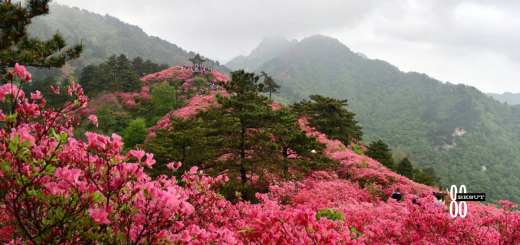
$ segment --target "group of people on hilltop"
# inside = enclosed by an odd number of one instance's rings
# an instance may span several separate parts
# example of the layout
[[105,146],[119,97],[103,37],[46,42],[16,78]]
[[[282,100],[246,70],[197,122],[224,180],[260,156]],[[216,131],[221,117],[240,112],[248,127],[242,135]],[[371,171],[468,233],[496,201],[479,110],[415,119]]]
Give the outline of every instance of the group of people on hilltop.
[[182,69],[188,69],[196,71],[202,71],[200,70],[205,71],[211,72],[214,70],[211,68],[200,66],[196,65],[194,66],[182,66]]
[[[435,196],[436,200],[434,203],[438,206],[441,207],[445,205],[444,195],[442,193],[438,192],[436,192],[431,193]],[[391,199],[396,199],[394,200],[399,201],[401,200],[403,196],[400,192],[400,188],[398,188],[394,191],[392,191]],[[412,203],[417,205],[421,207],[421,203],[417,202],[417,198],[412,199]],[[418,193],[416,193],[416,196],[418,196]],[[436,208],[436,207],[437,206],[433,207]]]

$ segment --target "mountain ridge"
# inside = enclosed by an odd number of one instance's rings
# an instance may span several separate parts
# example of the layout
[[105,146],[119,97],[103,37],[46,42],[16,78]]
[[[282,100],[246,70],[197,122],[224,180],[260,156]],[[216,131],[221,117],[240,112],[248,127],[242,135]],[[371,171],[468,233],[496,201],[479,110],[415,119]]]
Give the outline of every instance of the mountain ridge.
[[252,71],[258,68],[262,64],[267,61],[283,53],[291,48],[299,42],[295,40],[290,41],[284,37],[280,36],[272,36],[264,38],[262,42],[247,56],[241,55],[236,57],[230,61],[225,64],[228,67],[233,70],[243,69],[247,71]]
[[[148,59],[155,63],[165,63],[171,66],[185,65],[190,63],[189,59],[194,57],[196,53],[192,51],[187,51],[174,44],[155,36],[147,35],[140,27],[126,23],[118,19],[107,14],[105,15],[98,14],[87,10],[54,3],[51,7],[50,14],[39,18],[29,25],[28,31],[32,37],[37,37],[44,40],[49,38],[58,30],[60,34],[64,37],[69,45],[80,42],[84,44],[84,51],[82,57],[76,60],[71,61],[66,65],[65,70],[76,75],[84,67],[92,64],[96,65],[101,63],[109,56],[113,54],[125,54],[128,58],[132,59],[137,56],[141,56],[144,60]],[[228,75],[230,70],[222,65],[218,62],[207,58],[205,66],[212,68]]]
[[495,193],[491,200],[495,201],[499,196],[517,200],[520,195],[520,189],[508,186],[520,186],[520,180],[511,174],[520,171],[520,164],[518,152],[520,129],[516,124],[520,119],[520,110],[514,107],[503,105],[473,87],[460,84],[443,83],[426,75],[415,72],[403,72],[386,61],[366,59],[353,52],[345,45],[336,39],[320,35],[315,35],[302,40],[290,50],[264,63],[256,71],[265,71],[281,85],[280,93],[272,97],[284,103],[290,103],[305,99],[313,93],[339,99],[348,99],[349,109],[356,113],[356,119],[363,126],[367,142],[382,138],[395,151],[405,152],[417,167],[434,167],[441,178],[442,185],[464,184],[476,192]]

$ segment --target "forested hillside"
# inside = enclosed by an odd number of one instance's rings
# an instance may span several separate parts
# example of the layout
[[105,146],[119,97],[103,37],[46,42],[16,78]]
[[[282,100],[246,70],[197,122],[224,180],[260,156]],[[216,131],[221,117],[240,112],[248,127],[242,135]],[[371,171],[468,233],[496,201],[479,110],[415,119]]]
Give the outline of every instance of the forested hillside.
[[[176,45],[157,37],[147,35],[140,27],[125,23],[116,18],[109,15],[104,16],[74,7],[72,8],[64,5],[52,4],[50,14],[35,20],[28,30],[31,36],[44,40],[49,39],[57,30],[64,38],[70,44],[83,42],[84,47],[84,51],[81,58],[68,63],[63,71],[77,76],[80,69],[88,65],[97,65],[106,60],[109,56],[114,55],[124,54],[131,59],[140,56],[145,60],[150,60],[155,63],[172,66],[188,64],[190,58],[194,57],[196,53],[186,51]],[[222,66],[218,62],[208,59],[205,65],[213,68],[223,73],[227,74],[230,70]],[[35,75],[39,76],[41,70],[37,70]]]
[[262,70],[273,76],[281,86],[281,93],[273,97],[285,103],[291,103],[306,99],[313,93],[340,99],[348,99],[349,109],[356,113],[356,118],[363,127],[365,144],[382,138],[389,145],[393,152],[408,156],[417,167],[434,167],[441,179],[441,183],[446,187],[465,184],[470,192],[486,192],[490,201],[497,201],[500,197],[520,202],[520,180],[517,174],[520,170],[520,108],[505,105],[491,98],[473,87],[440,82],[425,75],[414,72],[404,73],[385,61],[362,58],[337,40],[322,36],[315,36],[304,39],[291,50],[266,63],[257,70]]

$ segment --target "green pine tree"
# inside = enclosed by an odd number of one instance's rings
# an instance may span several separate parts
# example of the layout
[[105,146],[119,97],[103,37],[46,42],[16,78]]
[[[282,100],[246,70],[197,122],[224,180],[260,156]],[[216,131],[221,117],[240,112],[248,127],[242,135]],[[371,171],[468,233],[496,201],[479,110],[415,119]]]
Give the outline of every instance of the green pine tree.
[[116,66],[115,70],[116,78],[115,83],[118,90],[125,92],[136,92],[140,91],[142,87],[142,83],[139,76],[137,71],[134,68],[130,60],[123,54],[122,54],[116,58]]
[[263,92],[269,92],[269,99],[271,99],[271,94],[274,93],[279,93],[280,85],[277,84],[272,77],[267,75],[268,74],[262,71],[262,77],[264,77],[264,82],[263,80],[264,86],[262,93]]
[[311,95],[309,98],[315,102],[304,100],[292,105],[292,109],[300,115],[309,117],[309,123],[311,127],[316,127],[317,130],[325,134],[330,138],[340,140],[343,144],[348,145],[351,137],[361,140],[363,135],[361,126],[357,125],[358,121],[354,120],[355,113],[348,111],[344,108],[348,105],[346,100],[340,100],[322,96],[320,95]]
[[128,126],[123,132],[123,140],[125,149],[130,149],[134,148],[137,144],[142,144],[146,138],[146,137],[148,133],[148,128],[146,127],[145,120],[141,118],[137,118],[139,119],[132,120]]
[[397,173],[402,175],[406,177],[411,180],[413,180],[414,172],[413,166],[410,161],[407,157],[406,157],[402,159],[397,166]]
[[78,58],[83,50],[83,45],[79,44],[67,49],[63,50],[67,45],[65,41],[58,32],[55,34],[52,39],[44,41],[28,37],[27,26],[32,23],[32,19],[39,16],[43,16],[49,13],[49,5],[50,0],[36,0],[26,1],[24,6],[20,3],[12,3],[11,0],[5,0],[0,2],[0,36],[0,80],[6,81],[5,77],[7,72],[7,67],[14,67],[15,63],[19,63],[20,65],[44,68],[58,67],[62,67],[66,61]]
[[428,167],[430,168],[420,169],[415,169],[414,172],[414,179],[413,177],[414,182],[421,183],[429,186],[436,187],[440,186],[440,179],[437,175],[432,167]]
[[387,144],[382,141],[382,139],[377,140],[379,141],[375,141],[370,144],[365,152],[365,155],[379,162],[390,169],[394,170],[395,166],[393,158],[390,150]]
[[[315,136],[307,137],[306,131],[302,131],[298,121],[298,117],[287,108],[282,108],[274,111],[271,121],[271,125],[268,130],[274,137],[273,142],[275,145],[274,152],[265,156],[265,160],[274,172],[283,174],[284,178],[288,177],[289,169],[294,169],[306,171],[312,169],[328,167],[331,162],[328,158],[322,155],[323,150],[325,147],[324,143],[317,142]],[[314,149],[318,154],[311,153]]]

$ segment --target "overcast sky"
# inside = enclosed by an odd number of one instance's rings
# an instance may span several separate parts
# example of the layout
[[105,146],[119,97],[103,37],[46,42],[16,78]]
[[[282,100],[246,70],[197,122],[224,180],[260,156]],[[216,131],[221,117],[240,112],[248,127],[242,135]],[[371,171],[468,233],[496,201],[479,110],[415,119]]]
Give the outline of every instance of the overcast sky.
[[107,13],[125,22],[141,27],[145,32],[176,44],[186,50],[198,52],[205,56],[225,63],[236,56],[249,54],[265,36],[282,35],[289,39],[301,39],[318,33],[336,38],[355,52],[362,52],[370,58],[386,60],[403,71],[416,71],[445,82],[469,84],[485,92],[511,92],[520,93],[518,82],[520,75],[520,2],[515,0],[474,1],[438,0],[240,0],[146,0],[54,0],[59,3],[86,9],[103,15]]

